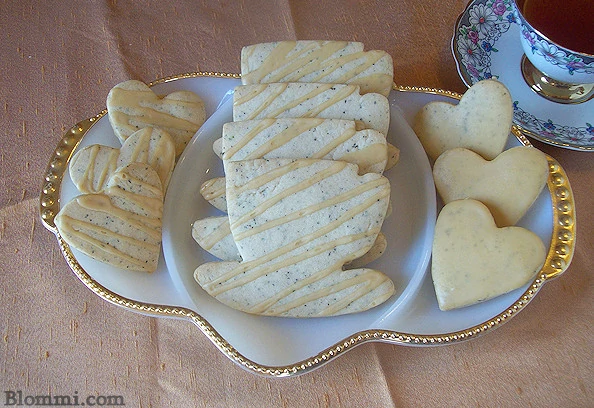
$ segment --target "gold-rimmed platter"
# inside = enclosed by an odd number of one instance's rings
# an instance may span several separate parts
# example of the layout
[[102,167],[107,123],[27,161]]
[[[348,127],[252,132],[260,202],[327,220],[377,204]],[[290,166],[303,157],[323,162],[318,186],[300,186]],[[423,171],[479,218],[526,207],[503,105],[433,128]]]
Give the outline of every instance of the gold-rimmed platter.
[[[69,247],[61,238],[53,222],[60,205],[78,194],[68,175],[67,162],[75,150],[94,143],[119,146],[104,112],[79,123],[66,133],[51,158],[44,178],[40,200],[40,213],[45,226],[56,235],[60,247],[70,268],[88,288],[105,300],[133,311],[155,316],[189,319],[230,359],[250,371],[270,376],[289,376],[308,372],[337,357],[356,346],[369,341],[380,341],[406,345],[450,344],[480,336],[500,326],[524,308],[547,281],[563,273],[571,260],[575,239],[575,217],[571,189],[564,171],[553,158],[549,158],[550,174],[548,185],[520,224],[536,232],[549,248],[547,262],[533,282],[513,292],[481,304],[450,312],[439,312],[429,273],[430,249],[438,206],[428,161],[408,124],[418,109],[431,100],[456,102],[460,95],[442,90],[395,86],[390,96],[392,123],[388,137],[401,151],[401,162],[387,174],[393,184],[395,211],[383,228],[394,248],[378,263],[395,281],[399,289],[394,297],[381,307],[358,315],[310,319],[273,318],[249,315],[231,310],[205,294],[192,280],[193,268],[206,259],[200,248],[192,241],[190,233],[193,218],[212,211],[195,190],[202,181],[220,171],[211,146],[223,123],[230,120],[230,92],[239,82],[237,75],[213,73],[192,73],[158,80],[151,84],[155,92],[163,94],[182,89],[193,90],[204,98],[209,119],[196,135],[176,167],[166,198],[164,220],[163,251],[157,272],[152,274],[132,273],[106,267]],[[530,143],[515,130],[508,140],[508,147]]]

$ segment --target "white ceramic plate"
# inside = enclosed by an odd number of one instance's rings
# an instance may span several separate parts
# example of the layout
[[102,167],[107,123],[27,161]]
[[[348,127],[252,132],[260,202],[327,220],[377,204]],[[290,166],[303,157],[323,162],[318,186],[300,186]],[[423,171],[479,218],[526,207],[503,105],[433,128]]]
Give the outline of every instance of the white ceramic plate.
[[[182,89],[192,90],[204,98],[209,119],[193,139],[179,161],[169,185],[164,208],[163,253],[157,271],[152,274],[126,272],[100,263],[71,248],[62,240],[52,221],[61,204],[79,195],[67,172],[67,162],[74,150],[94,143],[119,146],[104,112],[75,126],[64,136],[48,165],[40,201],[40,213],[46,227],[54,232],[71,268],[87,287],[106,300],[131,310],[155,316],[191,319],[224,354],[244,368],[267,375],[284,376],[306,372],[367,341],[379,341],[415,345],[448,344],[481,335],[509,320],[533,298],[544,282],[562,273],[570,262],[573,251],[574,223],[560,225],[558,217],[573,217],[572,193],[562,169],[552,158],[550,183],[520,224],[536,232],[550,248],[547,264],[536,279],[525,287],[481,304],[450,312],[439,311],[428,271],[437,204],[430,166],[423,149],[408,124],[419,108],[433,100],[457,101],[458,95],[444,91],[421,88],[397,88],[390,94],[391,124],[387,139],[401,149],[401,161],[386,174],[391,181],[393,212],[384,224],[383,231],[390,243],[386,254],[371,265],[389,274],[397,286],[397,293],[383,305],[364,313],[326,318],[302,319],[254,316],[230,309],[209,296],[192,279],[193,270],[202,262],[212,259],[191,239],[191,226],[194,220],[217,212],[198,193],[203,180],[222,174],[221,162],[212,151],[212,142],[220,136],[223,123],[232,119],[229,93],[240,81],[230,75],[196,73],[160,80],[152,85],[159,95]],[[510,135],[508,146],[529,143],[524,139]]]
[[[179,161],[170,182],[164,209],[163,246],[167,266],[176,288],[192,300],[191,306],[216,327],[220,334],[236,345],[241,353],[268,364],[287,363],[304,359],[357,331],[375,328],[390,314],[402,307],[415,295],[423,280],[429,263],[436,213],[436,198],[431,169],[425,153],[416,136],[409,127],[396,104],[391,103],[391,125],[387,139],[401,149],[401,162],[384,174],[390,179],[392,188],[391,199],[394,212],[385,220],[382,229],[388,241],[387,255],[369,265],[388,274],[395,284],[397,294],[386,303],[370,311],[334,318],[296,319],[261,317],[235,311],[209,296],[193,279],[193,272],[201,263],[217,260],[200,248],[191,237],[191,226],[195,220],[220,213],[201,197],[199,191],[202,183],[211,178],[224,175],[221,161],[212,151],[212,142],[221,137],[223,124],[232,121],[232,100],[229,99],[211,116],[187,147]],[[315,333],[327,333],[321,337]]]

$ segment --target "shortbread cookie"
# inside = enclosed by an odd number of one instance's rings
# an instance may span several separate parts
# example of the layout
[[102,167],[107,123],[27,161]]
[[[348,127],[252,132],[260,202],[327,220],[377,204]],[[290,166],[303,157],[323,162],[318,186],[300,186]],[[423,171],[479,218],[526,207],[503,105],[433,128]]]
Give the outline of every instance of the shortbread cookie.
[[[227,212],[227,205],[225,193],[225,177],[215,177],[217,178],[210,179],[204,182],[201,186],[200,192],[204,199],[216,208],[224,212]],[[392,144],[388,143],[386,145],[388,155],[385,170],[388,170],[395,166],[399,160],[400,150]],[[212,147],[222,147],[222,143],[218,143]],[[218,150],[218,154],[222,157],[222,151]],[[345,161],[350,162],[348,155]],[[216,139],[218,140],[222,142],[222,139]]]
[[86,194],[103,192],[112,174],[116,171],[120,149],[104,145],[94,144],[83,148],[75,153],[69,163],[69,174],[71,179],[79,191]]
[[243,84],[287,82],[332,83],[351,84],[361,86],[361,93],[380,93],[387,97],[393,86],[393,62],[391,57],[387,52],[379,50],[364,51],[364,43],[357,42],[335,41],[279,41],[281,42],[264,43],[247,46],[242,49],[241,56],[241,78]]
[[213,151],[222,161],[223,156],[222,145],[222,137],[217,139],[213,142]]
[[377,236],[372,246],[369,251],[362,256],[346,264],[346,267],[351,268],[361,268],[378,259],[383,255],[387,248],[387,240],[384,234],[381,231]]
[[387,159],[387,151],[385,135],[373,129],[358,130],[355,122],[351,120],[308,118],[287,118],[283,119],[266,119],[232,122],[224,124],[222,138],[222,159],[234,161],[262,158],[313,158],[333,160],[342,160],[358,165],[360,174],[369,172],[382,173],[386,167]]
[[451,149],[439,156],[434,165],[433,172],[436,187],[445,204],[455,200],[470,198],[480,201],[488,207],[498,227],[514,225],[520,220],[532,205],[546,184],[549,171],[546,155],[537,149],[532,147],[518,146],[505,151],[491,161],[487,161],[477,154],[469,150],[462,148]]
[[69,173],[73,182],[82,193],[98,193],[102,192],[111,176],[117,169],[134,162],[147,163],[157,172],[165,192],[175,165],[175,146],[168,133],[156,128],[147,127],[134,132],[124,143],[121,149],[100,145],[87,146],[76,153],[71,160],[69,166]]
[[400,158],[400,149],[390,143],[387,143],[387,161],[385,169],[385,171],[389,170],[395,166],[398,162]]
[[[316,158],[342,160],[359,165],[359,173],[375,172],[382,173],[387,161],[387,148],[385,138],[380,132],[368,129],[358,130],[354,121],[329,119],[306,118],[296,119],[265,119],[226,123],[223,127],[223,136],[220,145],[225,154],[220,154],[224,160],[234,161],[259,158]],[[228,238],[230,233],[223,233],[221,229],[213,230],[215,219],[197,220],[196,224],[199,228],[193,230],[194,238],[203,249],[223,260],[234,260],[238,256],[234,241]],[[200,191],[204,198],[217,208],[226,212],[225,177],[216,177],[203,183]],[[385,249],[385,242],[379,240],[363,259],[358,260],[360,266],[368,263],[382,255]]]
[[453,201],[443,207],[436,222],[432,256],[432,276],[440,310],[448,310],[468,306],[506,293],[525,285],[533,279],[544,263],[546,254],[545,247],[541,239],[531,231],[520,227],[497,228],[488,208],[478,201],[470,199]]
[[134,162],[147,163],[157,172],[161,181],[164,191],[166,191],[168,185],[176,163],[176,151],[174,142],[168,133],[160,129],[151,127],[146,127],[132,134],[124,143],[120,150],[120,154],[118,158],[118,168]]
[[197,220],[193,223],[192,230],[192,237],[203,249],[221,260],[230,261],[240,261],[241,257],[232,236],[229,224],[229,217],[226,215],[222,216],[213,216]]
[[429,157],[434,160],[446,150],[458,147],[464,147],[477,153],[487,160],[491,160],[503,151],[511,129],[513,112],[511,96],[506,86],[495,80],[484,80],[476,83],[467,90],[457,105],[445,102],[437,101],[430,102],[419,111],[414,119],[413,128]]
[[217,178],[210,179],[201,184],[200,193],[203,198],[216,208],[224,212],[228,211],[227,210],[227,204],[225,192],[226,190],[225,184],[226,182],[225,177],[215,177]]
[[[389,149],[384,135],[373,129],[358,130],[355,122],[351,120],[308,118],[290,118],[286,119],[263,119],[224,123],[222,137],[219,143],[212,145],[215,152],[220,148],[220,158],[233,161],[262,158],[315,158],[346,161],[358,165],[360,175],[369,172],[382,173],[388,164],[388,149],[398,156],[398,149],[393,146]],[[225,189],[224,178],[213,178],[202,184],[201,193],[205,199],[218,209],[226,212]]]
[[[192,230],[192,237],[204,250],[223,261],[240,261],[241,257],[232,235],[230,228],[228,214],[221,216],[213,216],[197,220],[193,223]],[[354,268],[362,267],[381,257],[387,248],[387,241],[384,234],[380,232],[369,251],[365,254],[349,263],[347,267]]]
[[386,135],[389,127],[390,113],[388,99],[384,96],[373,92],[361,96],[359,86],[350,85],[307,83],[273,83],[271,84],[245,85],[236,87],[234,91],[233,114],[233,121],[269,118],[291,118],[310,117],[354,120],[360,122],[365,129],[374,129]]
[[109,120],[116,135],[122,143],[133,133],[142,128],[151,126],[164,130],[170,134],[174,141],[177,157],[181,154],[189,141],[204,122],[206,117],[204,104],[201,98],[191,91],[177,91],[161,97],[154,93],[152,89],[140,81],[130,80],[121,83],[112,88],[107,97],[107,107]]
[[[398,163],[400,155],[400,150],[395,146],[388,142],[386,142],[387,154],[387,161],[385,166],[384,171],[386,171],[394,167]],[[221,159],[223,159],[222,142],[223,138],[218,138],[213,143],[213,152]]]
[[305,317],[343,314],[366,310],[383,302],[391,296],[394,290],[392,281],[383,273],[369,269],[342,270],[343,265],[368,252],[379,233],[388,205],[390,189],[389,182],[385,177],[372,173],[359,176],[355,165],[340,161],[305,159],[259,159],[225,163],[230,228],[242,258],[242,262],[219,262],[203,264],[195,270],[195,279],[208,293],[229,306],[250,313],[267,315]]
[[127,270],[153,272],[157,266],[160,252],[163,202],[163,193],[158,175],[148,164],[132,163],[115,172],[111,177],[103,194],[87,194],[76,197],[65,205],[56,216],[55,222],[61,237],[72,247],[99,261]]

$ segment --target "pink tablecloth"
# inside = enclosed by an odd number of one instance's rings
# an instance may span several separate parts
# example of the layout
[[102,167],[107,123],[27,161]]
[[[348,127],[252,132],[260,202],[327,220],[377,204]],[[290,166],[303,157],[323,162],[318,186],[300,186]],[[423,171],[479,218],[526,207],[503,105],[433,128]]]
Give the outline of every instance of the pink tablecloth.
[[[501,328],[475,340],[444,347],[422,348],[368,343],[306,375],[282,380],[257,376],[235,365],[189,322],[141,316],[105,302],[83,286],[68,267],[59,250],[55,237],[42,226],[38,213],[39,193],[47,161],[66,129],[104,109],[107,91],[118,82],[131,78],[146,81],[190,71],[238,72],[240,47],[251,43],[287,39],[342,39],[363,41],[368,49],[384,49],[394,57],[395,83],[464,91],[449,46],[457,16],[466,5],[464,0],[406,0],[398,2],[238,1],[130,1],[70,2],[21,0],[0,3],[1,56],[0,254],[1,261],[0,314],[0,401],[13,407],[23,397],[39,395],[70,395],[84,402],[87,396],[123,396],[126,406],[368,406],[550,406],[579,407],[592,406],[594,383],[592,312],[594,301],[592,270],[594,207],[594,159],[593,154],[534,144],[557,159],[567,172],[575,194],[579,233],[573,264],[561,278],[546,284],[533,302],[515,318]],[[87,400],[108,403],[107,399]]]

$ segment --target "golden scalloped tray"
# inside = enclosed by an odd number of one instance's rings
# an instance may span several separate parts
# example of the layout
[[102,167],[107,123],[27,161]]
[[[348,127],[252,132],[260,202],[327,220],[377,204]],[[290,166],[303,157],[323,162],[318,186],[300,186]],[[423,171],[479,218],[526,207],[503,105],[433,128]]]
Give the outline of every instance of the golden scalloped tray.
[[[256,316],[232,310],[206,295],[192,280],[193,267],[209,259],[191,239],[190,228],[193,218],[212,211],[197,193],[202,180],[222,171],[210,144],[218,137],[223,123],[231,120],[230,92],[240,83],[238,74],[190,73],[157,80],[149,85],[158,93],[163,94],[182,89],[192,90],[204,98],[209,119],[193,139],[179,161],[169,187],[165,204],[163,236],[163,253],[157,271],[152,274],[126,272],[100,264],[68,246],[55,228],[54,219],[62,204],[78,194],[68,175],[68,162],[77,149],[96,143],[119,146],[106,117],[106,110],[75,125],[63,137],[54,151],[44,175],[39,209],[44,226],[54,234],[69,266],[86,287],[105,300],[129,310],[157,317],[172,317],[190,320],[231,360],[252,372],[275,377],[292,376],[308,372],[332,360],[358,345],[372,341],[378,341],[402,345],[428,346],[458,343],[488,333],[514,317],[534,298],[545,283],[561,275],[569,266],[574,252],[576,228],[573,195],[567,176],[557,161],[550,156],[548,186],[519,224],[537,233],[549,248],[545,264],[534,280],[524,287],[492,300],[458,310],[443,312],[438,309],[430,276],[430,249],[438,206],[429,163],[408,123],[422,105],[435,100],[456,102],[462,95],[438,89],[395,86],[389,97],[392,117],[388,140],[401,149],[401,162],[387,175],[403,194],[391,197],[397,210],[384,227],[391,245],[377,267],[391,276],[399,288],[395,296],[383,305],[361,314],[325,318],[297,319]],[[508,141],[508,147],[531,144],[515,127]]]

